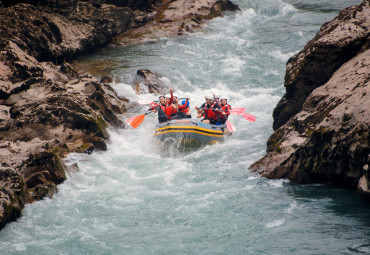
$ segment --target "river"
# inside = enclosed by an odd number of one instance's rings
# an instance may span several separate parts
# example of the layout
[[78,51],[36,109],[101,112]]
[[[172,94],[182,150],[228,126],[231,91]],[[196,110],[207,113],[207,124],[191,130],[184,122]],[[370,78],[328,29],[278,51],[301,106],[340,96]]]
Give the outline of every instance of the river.
[[[150,95],[136,95],[130,85],[138,69],[149,69],[162,75],[164,82],[174,87],[178,96],[190,96],[190,107],[202,104],[207,93],[227,96],[232,107],[245,107],[247,112],[257,117],[256,123],[249,122],[239,116],[230,116],[237,130],[226,142],[183,153],[174,147],[164,148],[152,140],[152,131],[157,121],[155,114],[148,115],[142,125],[136,129],[110,130],[111,141],[106,152],[95,152],[90,155],[70,154],[66,160],[67,164],[77,163],[80,170],[76,173],[68,173],[68,180],[59,186],[59,192],[52,198],[26,205],[21,218],[5,227],[0,233],[1,254],[370,254],[370,206],[360,199],[355,191],[321,185],[297,185],[285,180],[268,180],[250,172],[249,166],[264,155],[267,139],[272,133],[272,111],[284,93],[285,64],[289,57],[301,50],[309,40],[313,38],[322,24],[336,16],[340,10],[360,1],[346,0],[327,1],[315,0],[242,0],[236,2],[242,10],[208,22],[203,31],[182,38],[163,38],[157,41],[128,47],[109,47],[78,59],[78,64],[96,75],[112,75],[116,81],[112,86],[121,95],[133,100],[157,99]],[[146,107],[133,105],[123,119],[145,112]]]

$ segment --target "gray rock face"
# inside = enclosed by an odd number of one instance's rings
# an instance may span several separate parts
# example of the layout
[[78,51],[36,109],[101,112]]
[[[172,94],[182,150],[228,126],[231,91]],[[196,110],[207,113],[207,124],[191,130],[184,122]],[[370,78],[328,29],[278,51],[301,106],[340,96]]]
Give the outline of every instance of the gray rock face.
[[370,22],[369,18],[370,14],[369,5],[369,1],[365,0],[360,5],[350,7],[345,9],[333,20],[324,24],[317,35],[306,45],[304,49],[287,61],[287,66],[285,80],[286,93],[276,107],[273,113],[274,120],[273,127],[276,130],[287,122],[290,118],[301,110],[304,102],[314,89],[319,87],[326,83],[332,75],[339,67],[362,51],[369,48],[369,32]]
[[73,1],[56,1],[48,0],[40,6],[36,7],[32,5],[24,4],[20,4],[0,10],[0,17],[4,17],[0,23],[0,29],[2,32],[0,42],[10,40],[15,43],[28,54],[34,57],[39,61],[51,61],[54,63],[60,63],[66,60],[71,59],[83,53],[92,51],[98,47],[111,41],[113,37],[129,28],[133,18],[133,14],[131,10],[127,8],[119,8],[112,5],[102,5],[97,8],[87,2]]
[[234,11],[239,9],[239,7],[228,0],[165,0],[155,5],[154,12],[148,15],[144,14],[137,14],[134,20],[136,24],[132,30],[129,30],[116,38],[112,43],[119,44],[135,44],[139,42],[144,42],[148,40],[154,40],[163,37],[171,37],[179,35],[183,35],[198,31],[199,31],[204,21],[217,17],[222,16],[224,11]]
[[51,197],[57,189],[57,185],[66,179],[66,172],[71,170],[63,164],[61,158],[70,152],[80,152],[91,153],[94,149],[105,150],[108,137],[106,129],[109,125],[115,127],[124,127],[123,123],[117,115],[125,112],[128,100],[119,97],[110,86],[102,84],[90,75],[81,76],[68,64],[61,60],[87,52],[110,41],[112,37],[128,28],[133,17],[131,10],[110,5],[101,5],[95,6],[87,2],[73,1],[49,1],[44,2],[44,6],[34,6],[26,4],[20,4],[0,10],[0,160],[0,229],[7,223],[20,216],[25,203],[31,203],[46,196]]
[[156,95],[163,95],[167,92],[169,91],[169,87],[164,84],[165,83],[161,81],[159,76],[149,70],[147,70],[141,69],[137,71],[137,74],[134,86],[135,91],[139,94],[148,93],[152,93]]
[[[256,171],[269,178],[286,178],[299,183],[310,183],[315,182],[342,185],[355,188],[364,174],[363,167],[367,162],[370,149],[370,44],[367,43],[370,25],[370,10],[369,1],[365,1],[360,5],[345,9],[338,17],[324,25],[318,36],[308,43],[304,50],[288,61],[286,82],[293,88],[294,93],[289,95],[291,99],[287,100],[287,93],[284,97],[286,108],[281,108],[281,101],[274,112],[284,111],[289,108],[295,108],[298,102],[304,100],[298,113],[291,116],[287,122],[276,129],[267,142],[267,155],[251,166],[251,171]],[[313,80],[318,78],[313,74],[313,66],[324,66],[324,64],[330,66],[326,69],[334,70],[331,75],[322,86],[313,86]],[[315,55],[323,44],[332,46],[325,48],[321,48],[321,62],[310,63],[311,59],[319,60]],[[351,54],[340,57],[337,49],[347,49]],[[309,93],[307,98],[302,99],[302,94]],[[275,115],[276,120],[285,123]],[[293,67],[293,63],[297,63],[297,67]],[[344,13],[347,19],[342,19]],[[304,73],[307,78],[302,78]],[[347,61],[343,60],[350,57]],[[323,59],[334,62],[328,62]]]

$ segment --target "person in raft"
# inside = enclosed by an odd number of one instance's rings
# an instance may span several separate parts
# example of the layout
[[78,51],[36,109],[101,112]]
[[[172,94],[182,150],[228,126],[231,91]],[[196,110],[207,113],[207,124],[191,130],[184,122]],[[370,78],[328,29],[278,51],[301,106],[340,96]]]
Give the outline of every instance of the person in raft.
[[161,96],[159,98],[160,101],[159,104],[155,103],[152,103],[150,108],[148,109],[153,112],[156,113],[158,112],[158,117],[159,123],[167,122],[168,121],[172,119],[173,114],[177,111],[173,103],[173,97],[172,88],[170,88],[170,95],[166,95],[165,97]]
[[224,96],[220,98],[221,103],[220,108],[221,106],[221,109],[218,116],[217,123],[224,124],[228,118],[230,114],[231,107],[227,102],[227,98]]
[[[213,97],[211,96],[206,96],[205,98],[206,102],[200,107],[201,108],[195,107],[196,110],[202,109],[204,113],[204,117],[202,120],[203,123],[208,124],[217,124],[217,122],[219,115],[220,107],[218,103],[213,101]],[[202,110],[197,113],[201,114]]]
[[213,100],[213,101],[218,103],[220,106],[220,97],[217,95],[213,94],[214,99]]
[[177,108],[178,110],[178,114],[180,117],[181,118],[191,118],[191,114],[189,104],[189,97],[187,97],[186,100],[183,100],[181,105],[178,104]]

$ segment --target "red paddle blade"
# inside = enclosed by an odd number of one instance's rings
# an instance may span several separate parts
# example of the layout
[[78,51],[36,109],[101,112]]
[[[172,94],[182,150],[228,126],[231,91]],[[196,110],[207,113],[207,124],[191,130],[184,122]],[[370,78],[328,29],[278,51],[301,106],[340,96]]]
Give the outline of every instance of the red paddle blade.
[[226,123],[228,129],[230,133],[234,133],[232,132],[236,131],[236,129],[234,125],[234,124],[227,120]]
[[141,114],[143,115],[136,116],[132,122],[128,124],[130,125],[134,128],[136,128],[144,121],[145,115],[146,114]]
[[240,113],[238,112],[243,113],[244,113],[245,109],[246,108],[234,108],[230,109],[230,112],[233,113]]
[[255,116],[245,113],[243,113],[242,116],[247,120],[253,122],[255,122],[256,118]]

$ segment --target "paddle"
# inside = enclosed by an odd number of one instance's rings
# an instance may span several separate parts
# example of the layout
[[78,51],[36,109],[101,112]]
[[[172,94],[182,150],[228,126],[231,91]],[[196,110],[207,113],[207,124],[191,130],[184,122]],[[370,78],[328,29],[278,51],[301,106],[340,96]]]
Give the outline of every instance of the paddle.
[[226,125],[230,133],[234,133],[232,132],[236,131],[236,129],[233,123],[231,123],[228,119],[226,122]]
[[242,116],[247,120],[253,122],[255,122],[256,118],[255,116],[245,113],[243,113]]
[[136,116],[135,116],[129,119],[132,119],[130,123],[128,121],[127,123],[131,126],[136,129],[139,125],[143,122],[146,115],[151,113],[151,111],[147,112],[143,114]]
[[229,110],[231,114],[236,113],[240,113],[238,112],[244,113],[245,109],[246,108],[233,108]]
[[138,116],[135,116],[128,118],[126,121],[127,124],[129,124]]

